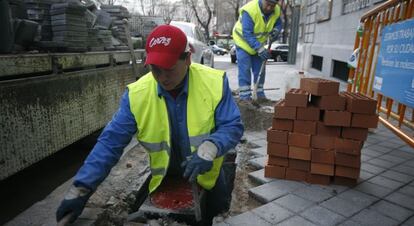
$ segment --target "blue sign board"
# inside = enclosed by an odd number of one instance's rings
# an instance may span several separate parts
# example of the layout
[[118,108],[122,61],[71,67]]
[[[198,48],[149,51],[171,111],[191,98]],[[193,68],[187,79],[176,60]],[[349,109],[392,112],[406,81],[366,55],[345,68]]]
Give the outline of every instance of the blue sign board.
[[381,44],[376,70],[373,87],[375,91],[381,93],[385,96],[390,97],[396,101],[404,104],[410,107],[414,107],[414,19],[410,19],[399,23],[394,23],[383,28],[382,35]]

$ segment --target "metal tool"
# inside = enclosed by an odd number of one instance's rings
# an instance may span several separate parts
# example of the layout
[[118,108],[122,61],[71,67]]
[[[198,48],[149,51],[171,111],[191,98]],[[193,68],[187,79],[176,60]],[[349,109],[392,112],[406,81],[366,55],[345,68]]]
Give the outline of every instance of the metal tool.
[[[266,65],[267,60],[264,60],[261,66],[259,74],[256,82],[254,83],[252,96],[253,100],[257,100],[257,92],[258,86],[262,73],[264,73],[265,67],[265,63]],[[270,37],[268,37],[268,42],[267,40],[268,46],[267,51],[270,51],[271,44]]]
[[195,217],[197,222],[200,222],[202,219],[201,209],[200,202],[200,198],[199,189],[196,181],[191,185],[192,187],[193,199],[194,205]]

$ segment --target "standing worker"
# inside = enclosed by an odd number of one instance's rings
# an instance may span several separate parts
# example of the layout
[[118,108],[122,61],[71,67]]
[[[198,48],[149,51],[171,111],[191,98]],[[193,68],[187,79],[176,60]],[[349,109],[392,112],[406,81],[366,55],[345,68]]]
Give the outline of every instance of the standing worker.
[[[241,103],[251,103],[252,99],[251,78],[251,73],[253,73],[253,83],[257,82],[262,64],[264,62],[271,57],[270,53],[265,47],[266,41],[270,38],[270,43],[278,39],[278,35],[282,28],[282,25],[280,17],[280,6],[277,4],[278,0],[253,0],[240,8],[239,18],[233,29],[232,35],[235,42],[238,68],[239,73],[238,75],[239,93]],[[257,92],[257,99],[258,103],[267,101],[263,88],[265,79],[265,70],[263,70],[258,83]]]
[[207,191],[206,220],[210,225],[213,217],[227,208],[232,195],[227,187],[222,167],[224,156],[228,150],[235,147],[240,140],[244,130],[240,117],[240,112],[233,99],[225,72],[191,62],[191,52],[185,35],[179,28],[169,25],[160,25],[153,30],[147,38],[146,47],[147,57],[145,63],[151,71],[137,81],[128,85],[126,91],[122,97],[120,107],[103,131],[99,138],[97,143],[76,175],[73,183],[57,210],[56,217],[58,222],[68,214],[73,214],[69,222],[74,222],[82,212],[87,201],[100,183],[104,180],[121,156],[124,148],[135,134],[140,144],[147,150],[150,157],[151,178],[148,193],[154,192],[163,181],[165,176],[174,175],[184,176],[191,182],[196,182]]

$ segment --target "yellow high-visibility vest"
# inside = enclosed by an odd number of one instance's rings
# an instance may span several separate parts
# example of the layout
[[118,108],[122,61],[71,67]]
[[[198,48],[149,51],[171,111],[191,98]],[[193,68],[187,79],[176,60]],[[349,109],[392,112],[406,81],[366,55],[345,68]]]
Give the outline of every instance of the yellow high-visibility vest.
[[242,23],[241,24],[243,12],[247,12],[253,21],[254,23],[254,34],[259,42],[263,45],[266,41],[276,22],[280,15],[280,7],[277,3],[273,14],[271,14],[266,24],[265,22],[259,5],[259,0],[253,0],[248,3],[242,7],[239,11],[239,18],[234,27],[232,33],[233,38],[236,45],[244,50],[251,55],[258,53],[244,40],[243,34]]
[[[167,172],[169,164],[171,148],[169,121],[166,102],[163,96],[158,96],[157,87],[157,83],[150,71],[137,81],[128,85],[130,106],[131,111],[134,116],[137,123],[137,138],[141,145],[146,149],[149,154],[152,177],[149,186],[149,193],[153,192],[161,183]],[[188,83],[187,112],[187,126],[191,148],[191,152],[195,152],[202,141],[208,137],[215,127],[214,111],[222,98],[223,86],[224,72],[198,64],[192,63],[189,68]],[[222,156],[213,160],[213,166],[211,170],[197,177],[197,182],[205,189],[209,190],[214,187],[220,172],[224,157]]]

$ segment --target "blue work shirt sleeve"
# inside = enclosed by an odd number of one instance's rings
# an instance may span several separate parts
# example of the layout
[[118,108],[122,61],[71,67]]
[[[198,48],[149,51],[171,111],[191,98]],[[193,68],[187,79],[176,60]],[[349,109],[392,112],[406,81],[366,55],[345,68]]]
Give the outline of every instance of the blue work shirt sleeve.
[[128,93],[126,90],[121,99],[120,107],[111,120],[106,126],[98,139],[96,144],[75,177],[74,184],[77,186],[81,185],[90,189],[95,190],[99,185],[107,176],[112,168],[119,160],[123,152],[123,149],[126,147],[137,130],[136,122],[130,108]]
[[227,77],[224,75],[223,90],[223,97],[217,107],[215,111],[215,124],[216,122],[215,130],[209,137],[207,140],[211,141],[217,146],[218,150],[217,156],[221,156],[227,153],[227,151],[236,146],[240,140],[243,134],[244,130],[239,109],[234,100],[232,96]]
[[280,33],[282,29],[282,21],[280,17],[276,20],[274,27],[275,28],[277,28]]
[[242,22],[241,20],[242,26],[242,31],[244,40],[248,43],[250,47],[256,50],[257,50],[261,47],[261,43],[259,42],[254,34],[254,23],[252,19],[249,14],[245,11],[243,11],[242,14]]

